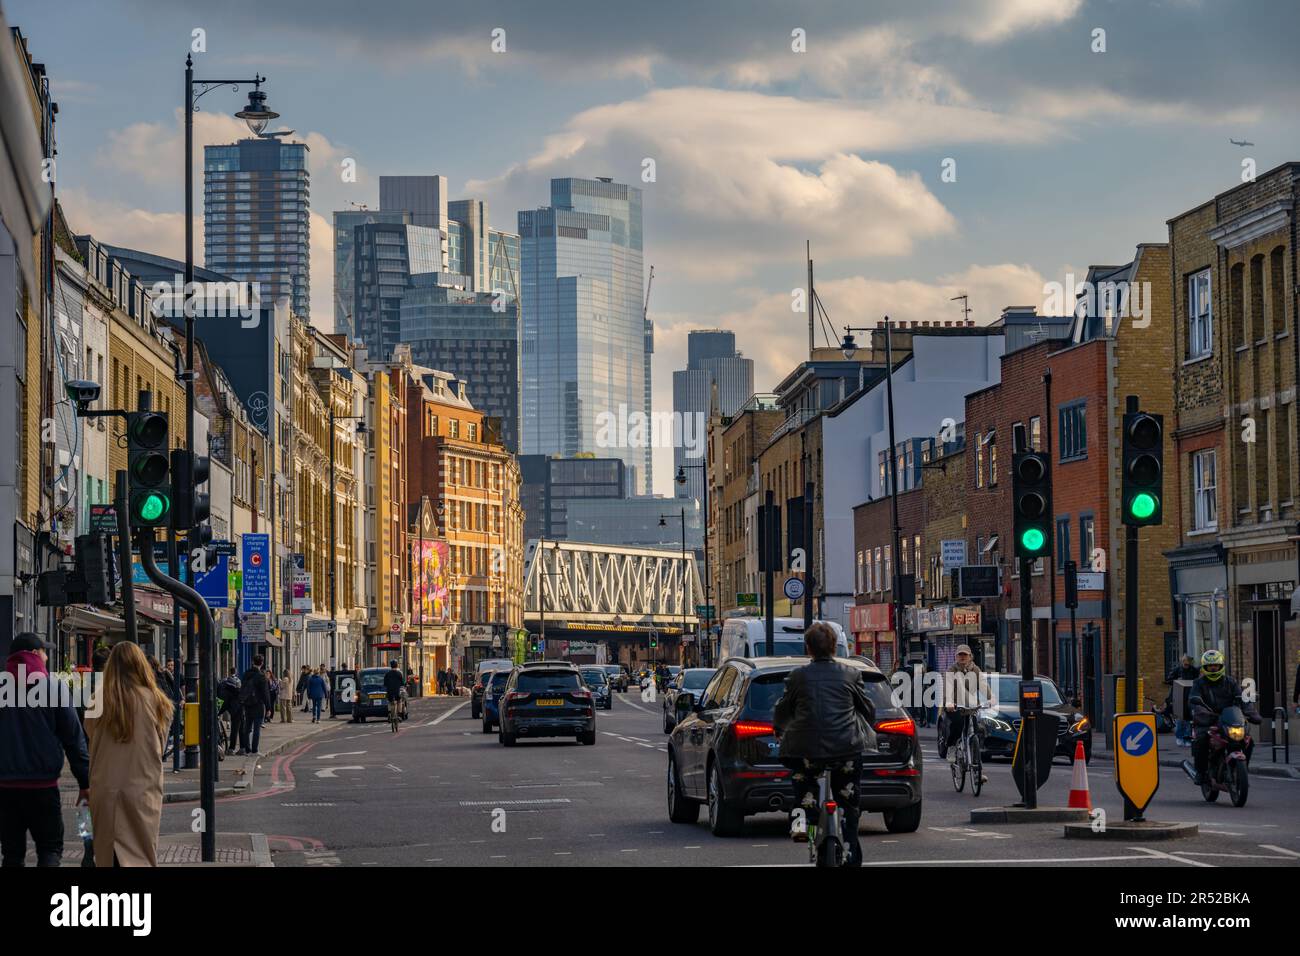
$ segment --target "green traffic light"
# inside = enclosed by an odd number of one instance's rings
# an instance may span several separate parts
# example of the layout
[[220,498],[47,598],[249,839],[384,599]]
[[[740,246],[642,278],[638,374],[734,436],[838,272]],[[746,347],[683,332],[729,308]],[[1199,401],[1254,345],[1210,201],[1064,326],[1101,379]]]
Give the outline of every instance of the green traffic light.
[[1038,551],[1045,545],[1045,537],[1042,531],[1037,528],[1029,528],[1023,532],[1021,539],[1021,543],[1024,548],[1029,551]]
[[139,506],[139,516],[141,520],[150,522],[158,520],[164,515],[167,505],[167,499],[162,495],[155,493],[151,493],[142,500]]
[[1151,517],[1154,513],[1156,509],[1156,500],[1151,494],[1143,492],[1135,496],[1130,503],[1130,512],[1134,517],[1144,520]]

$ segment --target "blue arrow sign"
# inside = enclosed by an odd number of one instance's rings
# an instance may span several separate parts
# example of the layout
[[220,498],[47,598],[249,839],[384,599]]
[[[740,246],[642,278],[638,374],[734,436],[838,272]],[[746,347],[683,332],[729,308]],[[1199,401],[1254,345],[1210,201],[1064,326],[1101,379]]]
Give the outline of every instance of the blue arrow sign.
[[1151,731],[1150,727],[1144,724],[1131,724],[1121,735],[1120,743],[1124,751],[1131,756],[1137,757],[1146,754],[1154,744],[1155,736]]
[[220,554],[214,564],[205,572],[195,572],[194,586],[210,608],[224,608],[228,606],[229,583],[228,555]]

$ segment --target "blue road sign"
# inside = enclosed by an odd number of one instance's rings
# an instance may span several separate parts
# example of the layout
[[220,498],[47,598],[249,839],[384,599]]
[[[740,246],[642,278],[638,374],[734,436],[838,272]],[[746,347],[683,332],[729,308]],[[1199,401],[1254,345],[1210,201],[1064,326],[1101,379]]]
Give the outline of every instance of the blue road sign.
[[229,606],[228,555],[220,554],[207,572],[195,572],[194,586],[210,608],[224,608]]
[[268,613],[272,612],[269,537],[266,533],[245,533],[242,537],[242,560],[243,590],[241,606],[245,612]]
[[1125,728],[1120,738],[1121,748],[1130,756],[1139,757],[1147,753],[1154,744],[1155,736],[1146,724],[1132,724]]

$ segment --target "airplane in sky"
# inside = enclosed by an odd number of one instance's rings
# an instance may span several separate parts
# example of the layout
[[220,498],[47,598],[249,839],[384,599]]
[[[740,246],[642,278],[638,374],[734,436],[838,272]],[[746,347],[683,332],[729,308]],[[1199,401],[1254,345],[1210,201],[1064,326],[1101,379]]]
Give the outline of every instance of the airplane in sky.
[[1243,147],[1256,145],[1253,142],[1245,141],[1244,140],[1240,141],[1230,138],[1229,142],[1233,145]]

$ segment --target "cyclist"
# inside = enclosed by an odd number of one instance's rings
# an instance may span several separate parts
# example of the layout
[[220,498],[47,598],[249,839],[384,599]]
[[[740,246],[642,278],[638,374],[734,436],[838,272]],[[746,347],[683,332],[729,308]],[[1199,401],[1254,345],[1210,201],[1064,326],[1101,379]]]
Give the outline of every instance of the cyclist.
[[[1198,785],[1205,783],[1209,754],[1209,728],[1225,708],[1232,706],[1240,706],[1248,720],[1256,724],[1262,722],[1258,712],[1243,701],[1241,685],[1227,674],[1225,660],[1221,651],[1212,648],[1202,653],[1200,675],[1194,682],[1188,694],[1188,703],[1195,718],[1195,735],[1191,746],[1196,774],[1194,782]],[[1246,754],[1249,762],[1250,749]]]
[[[970,647],[964,643],[957,647],[955,662],[948,670],[944,683],[945,708],[948,717],[944,748],[950,762],[956,761],[956,743],[960,741],[967,724],[979,710],[981,700],[989,700],[987,681],[980,669],[974,662]],[[980,785],[987,783],[987,775],[981,771]]]
[[[846,865],[861,866],[862,852],[858,834],[860,781],[866,738],[863,723],[872,723],[875,710],[864,690],[860,671],[833,658],[837,637],[829,625],[817,621],[805,632],[805,649],[813,661],[792,671],[786,678],[784,693],[775,706],[774,727],[780,742],[779,754],[783,764],[791,769],[797,806],[808,816],[817,811],[817,778],[829,766],[831,791],[844,810]],[[799,842],[807,841],[806,831],[795,829],[792,815],[792,836]]]
[[401,672],[398,661],[392,660],[390,664],[390,669],[384,674],[384,686],[387,698],[390,715],[395,711],[399,712],[402,691],[405,686],[405,681]]

